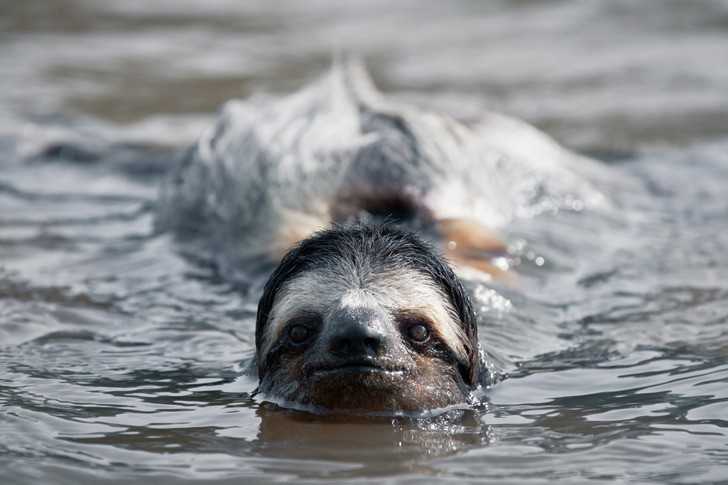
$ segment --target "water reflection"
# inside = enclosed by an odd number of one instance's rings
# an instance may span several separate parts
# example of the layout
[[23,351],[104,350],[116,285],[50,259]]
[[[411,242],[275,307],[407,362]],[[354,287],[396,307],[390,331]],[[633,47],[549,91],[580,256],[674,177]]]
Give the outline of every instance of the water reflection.
[[[473,448],[487,446],[493,438],[490,426],[482,424],[480,411],[457,411],[433,418],[321,416],[283,409],[269,403],[258,404],[245,395],[205,395],[207,406],[215,407],[215,413],[237,414],[242,407],[254,410],[258,423],[256,432],[248,426],[224,426],[227,419],[208,426],[190,425],[182,416],[179,423],[149,424],[142,426],[127,425],[110,432],[99,432],[78,436],[61,436],[62,440],[83,445],[102,445],[152,453],[181,454],[197,453],[275,459],[260,467],[261,472],[280,472],[287,464],[299,462],[303,464],[298,477],[321,476],[322,471],[332,478],[386,476],[410,472],[435,474],[436,470],[427,464],[425,459],[451,456]],[[322,465],[307,473],[306,469],[317,462]]]

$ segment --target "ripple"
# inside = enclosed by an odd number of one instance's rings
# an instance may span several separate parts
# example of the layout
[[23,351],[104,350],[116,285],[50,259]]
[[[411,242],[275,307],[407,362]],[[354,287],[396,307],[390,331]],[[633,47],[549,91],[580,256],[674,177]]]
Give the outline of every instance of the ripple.
[[[7,82],[0,94],[0,461],[4,483],[192,482],[249,483],[260,481],[331,482],[626,483],[723,483],[728,475],[728,275],[726,70],[724,58],[728,12],[724,1],[665,1],[659,8],[647,2],[433,2],[295,2],[179,1],[75,2],[59,0],[56,9],[39,2],[16,2],[3,13],[0,71]],[[541,200],[539,216],[503,228],[511,254],[505,263],[517,274],[511,286],[469,282],[478,311],[483,348],[509,377],[488,390],[484,406],[451,420],[327,419],[271,406],[251,398],[257,382],[242,371],[254,352],[255,286],[241,289],[211,267],[199,247],[182,247],[154,231],[153,210],[159,179],[177,153],[210,124],[212,111],[223,101],[265,89],[279,93],[300,85],[329,65],[331,45],[365,56],[380,85],[401,99],[444,111],[474,124],[491,108],[529,120],[570,146],[601,154],[621,178],[596,182],[614,208],[596,215],[577,200]],[[529,195],[539,198],[540,186],[529,185]]]

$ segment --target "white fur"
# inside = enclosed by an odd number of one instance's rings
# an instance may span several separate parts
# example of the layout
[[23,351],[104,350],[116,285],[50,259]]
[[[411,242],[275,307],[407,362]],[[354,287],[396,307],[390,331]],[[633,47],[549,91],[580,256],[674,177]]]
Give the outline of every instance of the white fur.
[[261,355],[265,355],[291,319],[302,312],[314,312],[325,315],[340,308],[379,308],[391,315],[397,312],[406,311],[420,314],[430,319],[448,347],[461,359],[467,360],[464,344],[466,338],[456,316],[456,312],[442,291],[423,275],[410,269],[404,268],[393,271],[356,275],[346,271],[317,270],[303,274],[286,283],[279,292],[274,303],[261,347]]
[[[605,199],[588,179],[607,181],[610,172],[554,143],[547,135],[526,124],[500,115],[488,114],[479,125],[467,126],[449,117],[427,112],[383,97],[375,89],[361,65],[348,63],[336,66],[327,75],[298,92],[282,98],[254,97],[245,101],[231,101],[225,105],[214,128],[208,131],[163,189],[158,210],[157,226],[191,232],[214,241],[221,268],[238,268],[263,255],[278,257],[293,239],[305,237],[312,230],[328,223],[338,195],[356,192],[362,186],[390,183],[393,189],[417,188],[421,203],[437,217],[465,218],[495,229],[519,217],[530,217],[544,211],[604,205]],[[400,121],[406,129],[397,124],[371,121],[389,117]]]

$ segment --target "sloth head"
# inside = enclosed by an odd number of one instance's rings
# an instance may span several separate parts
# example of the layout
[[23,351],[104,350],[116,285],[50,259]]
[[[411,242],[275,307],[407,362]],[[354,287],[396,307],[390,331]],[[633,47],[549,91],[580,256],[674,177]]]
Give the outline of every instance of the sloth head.
[[413,234],[394,227],[359,225],[329,229],[301,242],[286,255],[269,279],[258,307],[256,330],[256,343],[259,389],[264,395],[290,403],[332,411],[394,412],[432,409],[465,402],[469,393],[477,383],[480,370],[476,322],[470,301],[462,285],[451,269],[430,246]]

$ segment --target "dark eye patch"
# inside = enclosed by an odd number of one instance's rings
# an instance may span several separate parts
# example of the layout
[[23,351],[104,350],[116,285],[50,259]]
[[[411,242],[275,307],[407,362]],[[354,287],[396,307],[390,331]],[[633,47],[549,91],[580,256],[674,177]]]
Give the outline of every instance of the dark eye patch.
[[411,348],[422,355],[441,360],[451,365],[460,364],[458,359],[442,337],[439,332],[437,323],[432,321],[431,319],[417,312],[407,311],[402,311],[395,317],[403,336]]
[[310,342],[320,329],[322,320],[320,315],[316,313],[303,313],[293,318],[287,322],[284,335],[288,342],[294,346],[302,346]]
[[434,342],[436,335],[436,327],[430,319],[414,312],[402,312],[397,317],[397,321],[402,334],[413,346],[420,347]]

